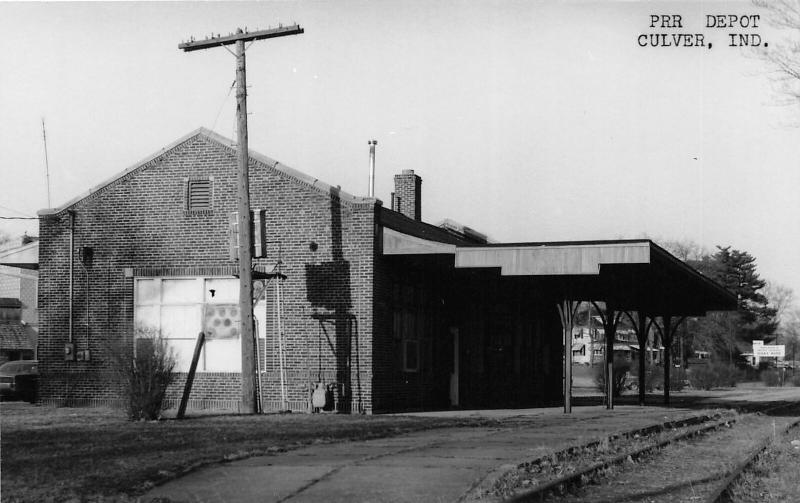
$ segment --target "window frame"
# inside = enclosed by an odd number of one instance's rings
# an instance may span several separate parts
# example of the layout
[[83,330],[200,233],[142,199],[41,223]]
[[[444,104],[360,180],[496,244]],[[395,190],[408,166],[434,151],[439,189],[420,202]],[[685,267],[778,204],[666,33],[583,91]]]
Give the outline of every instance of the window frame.
[[[198,321],[202,329],[205,313],[205,305],[227,305],[231,302],[208,302],[206,294],[208,281],[235,279],[230,276],[224,275],[195,276],[191,275],[177,275],[175,276],[137,276],[133,278],[133,295],[134,299],[133,312],[133,335],[132,340],[134,356],[136,353],[139,339],[136,335],[137,323],[137,312],[139,308],[144,307],[154,308],[153,315],[158,321],[158,326],[153,326],[159,334],[163,336],[162,311],[164,307],[198,307],[200,312]],[[199,298],[195,300],[177,302],[173,301],[165,303],[163,281],[184,280],[194,281],[199,289]],[[230,372],[237,373],[241,372],[241,360],[237,359],[238,369],[234,365],[227,369],[211,368],[217,366],[218,362],[211,363],[208,359],[208,352],[215,350],[209,346],[214,342],[208,339],[202,350],[198,363],[197,372]],[[139,298],[139,282],[153,280],[158,290],[158,298],[146,303]],[[197,333],[190,336],[164,337],[168,344],[170,340],[181,341],[196,341]],[[237,338],[241,345],[241,332]],[[186,372],[186,370],[176,370],[176,372]],[[263,335],[259,334],[259,339],[263,339]]]
[[[404,338],[402,341],[403,367],[403,372],[416,373],[420,372],[420,340],[415,338]],[[413,345],[415,351],[413,351],[414,355],[413,366],[409,365],[409,345]]]

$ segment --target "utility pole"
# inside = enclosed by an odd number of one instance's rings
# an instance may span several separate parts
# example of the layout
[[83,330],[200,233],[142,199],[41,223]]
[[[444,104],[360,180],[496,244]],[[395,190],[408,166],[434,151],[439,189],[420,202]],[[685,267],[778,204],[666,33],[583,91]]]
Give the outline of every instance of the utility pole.
[[251,414],[256,413],[256,390],[255,381],[256,363],[254,359],[255,354],[252,295],[252,232],[249,196],[249,160],[247,122],[245,42],[305,33],[303,29],[296,25],[252,32],[244,32],[239,28],[236,33],[224,37],[218,36],[196,41],[192,40],[179,44],[178,48],[188,52],[235,44],[236,48],[237,114],[237,129],[238,157],[237,184],[239,244],[238,249],[238,274],[240,283],[239,304],[241,321],[242,395],[242,412]]

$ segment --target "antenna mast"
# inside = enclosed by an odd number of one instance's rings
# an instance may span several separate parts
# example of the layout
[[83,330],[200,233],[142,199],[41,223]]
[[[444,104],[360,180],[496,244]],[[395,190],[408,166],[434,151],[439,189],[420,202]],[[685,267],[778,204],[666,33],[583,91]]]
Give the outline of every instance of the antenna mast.
[[45,122],[44,117],[42,117],[42,124],[43,136],[44,148],[46,171],[47,199],[48,208],[51,207],[50,180],[49,173],[49,163],[48,158],[46,137]]

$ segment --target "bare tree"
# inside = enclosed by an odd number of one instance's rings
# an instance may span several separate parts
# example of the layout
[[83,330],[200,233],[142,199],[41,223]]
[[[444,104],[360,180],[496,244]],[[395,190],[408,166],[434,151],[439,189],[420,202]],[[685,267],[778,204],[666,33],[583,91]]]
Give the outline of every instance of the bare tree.
[[784,313],[784,321],[782,325],[782,329],[785,336],[786,354],[786,358],[792,362],[792,375],[796,375],[797,361],[800,356],[800,307],[793,305]]
[[768,300],[770,305],[774,308],[776,312],[775,317],[779,324],[783,325],[784,321],[788,321],[787,317],[790,313],[790,310],[795,299],[793,290],[789,287],[769,280],[766,285],[764,293]]
[[782,30],[786,38],[782,41],[771,40],[768,47],[762,48],[761,55],[772,67],[774,80],[778,86],[778,91],[784,98],[781,102],[788,105],[800,105],[800,0],[753,0],[754,4],[764,9],[767,13],[766,18],[770,25]]
[[679,240],[657,240],[658,244],[683,262],[693,262],[702,260],[703,256],[708,255],[708,251],[704,249],[701,245],[689,239],[683,239]]

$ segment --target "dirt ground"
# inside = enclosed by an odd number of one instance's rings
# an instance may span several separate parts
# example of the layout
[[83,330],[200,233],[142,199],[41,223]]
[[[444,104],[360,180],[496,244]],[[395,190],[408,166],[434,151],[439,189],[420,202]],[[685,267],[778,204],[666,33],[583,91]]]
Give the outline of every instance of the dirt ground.
[[[263,416],[205,415],[182,421],[128,423],[118,410],[37,407],[19,403],[0,403],[2,501],[137,500],[144,493],[148,498],[168,495],[157,491],[177,490],[179,494],[210,481],[220,497],[198,501],[270,501],[290,497],[290,501],[453,501],[506,467],[593,438],[717,407],[738,407],[773,401],[800,401],[800,388],[767,388],[755,383],[725,390],[674,393],[672,407],[664,408],[658,395],[648,396],[649,407],[635,406],[635,397],[624,397],[614,410],[606,410],[597,397],[587,397],[587,405],[576,405],[572,414],[564,415],[561,407],[535,409],[444,411],[399,415],[366,416],[293,414]],[[373,480],[375,491],[360,493],[364,480]]]

